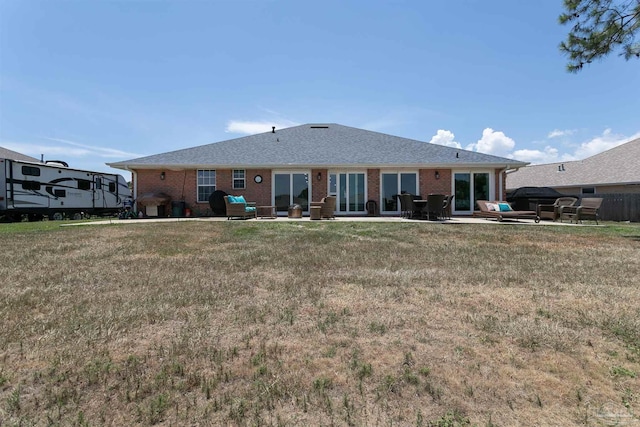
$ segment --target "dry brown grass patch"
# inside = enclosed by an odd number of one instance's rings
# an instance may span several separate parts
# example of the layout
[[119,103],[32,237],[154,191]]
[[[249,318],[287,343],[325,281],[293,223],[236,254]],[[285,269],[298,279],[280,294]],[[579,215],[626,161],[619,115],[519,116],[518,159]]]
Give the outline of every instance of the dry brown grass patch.
[[[0,425],[455,425],[604,425],[607,415],[637,423],[640,410],[640,313],[638,241],[625,238],[615,229],[471,226],[447,227],[431,224],[259,223],[185,223],[16,232],[3,240],[1,273],[7,278],[0,291]],[[622,233],[640,233],[631,227]]]

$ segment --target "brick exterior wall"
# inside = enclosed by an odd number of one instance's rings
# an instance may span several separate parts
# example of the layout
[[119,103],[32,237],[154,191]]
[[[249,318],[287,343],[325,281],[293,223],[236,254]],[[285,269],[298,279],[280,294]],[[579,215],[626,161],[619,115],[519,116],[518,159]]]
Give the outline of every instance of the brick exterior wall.
[[[174,171],[163,169],[139,170],[133,176],[137,189],[137,198],[146,193],[162,192],[169,195],[173,201],[184,201],[187,208],[191,209],[194,215],[207,215],[211,213],[208,202],[197,202],[197,170],[188,170]],[[245,189],[233,189],[233,175],[231,169],[216,169],[216,189],[235,195],[243,195],[246,200],[255,202],[259,205],[271,205],[272,175],[272,169],[245,169]],[[451,169],[422,169],[418,170],[419,180],[419,194],[425,197],[430,193],[443,194],[451,194],[453,176]],[[312,190],[311,201],[318,201],[327,195],[328,177],[328,169],[312,169],[310,176]],[[380,211],[380,169],[368,169],[366,173],[367,185],[367,196],[365,201],[375,200]],[[496,198],[504,200],[506,196],[505,186],[500,196],[500,170],[494,171]],[[263,179],[260,184],[255,183],[253,178],[257,175],[261,175]],[[165,206],[165,213],[171,214],[171,205]],[[440,176],[436,180],[436,170]],[[506,174],[502,173],[503,183]],[[160,178],[164,171],[164,179]],[[320,173],[320,180],[316,179]]]
[[[452,172],[448,169],[419,169],[419,181],[420,185],[419,192],[421,196],[425,197],[429,194],[443,194],[447,195],[451,193],[451,188]],[[436,178],[436,170],[438,173],[439,178]]]
[[366,178],[367,182],[367,201],[372,200],[376,201],[377,205],[378,211],[380,210],[380,200],[379,202],[380,194],[380,169],[368,169]]
[[[159,169],[157,170],[140,170],[134,175],[137,185],[137,198],[146,193],[154,193],[161,192],[170,196],[172,201],[185,201],[186,207],[192,210],[195,215],[205,215],[210,213],[209,201],[197,202],[197,170],[191,170],[175,171]],[[254,201],[259,205],[269,205],[271,201],[271,169],[245,169],[245,189],[233,189],[233,174],[231,169],[216,169],[216,189],[235,195],[243,195],[248,201]],[[257,175],[262,175],[263,181],[259,184],[255,183],[253,178]],[[164,180],[161,179],[161,172],[164,172]],[[167,213],[171,211],[164,209]]]
[[[327,196],[328,180],[328,173],[327,169],[312,169],[310,177],[312,190],[311,201],[320,201],[322,198]],[[318,174],[320,174],[320,180],[318,180]]]

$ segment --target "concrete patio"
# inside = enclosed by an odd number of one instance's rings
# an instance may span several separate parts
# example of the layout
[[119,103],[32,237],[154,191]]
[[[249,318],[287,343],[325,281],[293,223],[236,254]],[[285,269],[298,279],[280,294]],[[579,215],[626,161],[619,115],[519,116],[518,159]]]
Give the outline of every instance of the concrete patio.
[[541,221],[537,223],[533,220],[525,219],[497,221],[492,219],[488,219],[471,217],[454,217],[450,219],[436,221],[407,219],[396,216],[349,216],[337,217],[334,219],[312,220],[307,216],[300,218],[289,218],[285,216],[280,216],[276,218],[261,218],[241,220],[229,220],[225,217],[181,217],[126,219],[109,218],[94,221],[63,224],[60,226],[91,225],[127,225],[151,223],[196,221],[194,222],[246,222],[253,223],[286,222],[326,223],[337,222],[367,222],[390,223],[410,223],[433,224],[482,224],[507,225],[552,226],[596,226],[596,223],[587,222],[583,224],[578,224],[565,222]]

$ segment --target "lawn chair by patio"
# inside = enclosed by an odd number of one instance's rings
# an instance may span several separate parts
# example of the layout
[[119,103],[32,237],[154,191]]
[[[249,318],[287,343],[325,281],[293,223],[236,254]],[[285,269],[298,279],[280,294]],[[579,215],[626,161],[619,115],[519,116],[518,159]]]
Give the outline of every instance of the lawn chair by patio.
[[322,198],[320,202],[311,202],[311,207],[320,207],[320,218],[335,219],[336,201],[336,196],[328,196],[323,198]]
[[593,219],[598,225],[599,209],[603,200],[602,198],[582,198],[580,206],[561,206],[559,209],[559,216],[562,223],[562,219],[569,219],[572,223],[574,219],[576,222],[581,222],[585,219]]
[[257,217],[257,211],[255,202],[247,202],[243,196],[234,196],[228,195],[224,197],[226,209],[226,215],[228,220],[232,218],[239,218],[244,219]]
[[509,203],[501,201],[494,201],[478,200],[477,203],[480,211],[474,211],[473,216],[487,218],[494,218],[498,221],[502,221],[505,219],[534,219],[537,224],[540,220],[540,218],[535,211],[514,211],[511,207]]
[[539,204],[537,207],[537,212],[538,216],[542,219],[550,219],[554,221],[559,220],[560,208],[564,206],[574,206],[578,199],[573,197],[562,197],[555,200],[554,204]]

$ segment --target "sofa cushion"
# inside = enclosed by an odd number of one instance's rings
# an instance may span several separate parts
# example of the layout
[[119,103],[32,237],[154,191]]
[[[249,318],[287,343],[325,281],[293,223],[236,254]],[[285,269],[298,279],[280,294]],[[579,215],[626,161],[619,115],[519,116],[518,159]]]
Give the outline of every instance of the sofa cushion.
[[245,205],[245,207],[247,203],[244,197],[245,196],[232,196],[230,194],[227,198],[230,204],[231,203],[240,203]]
[[254,212],[256,211],[256,207],[245,207],[245,212]]

